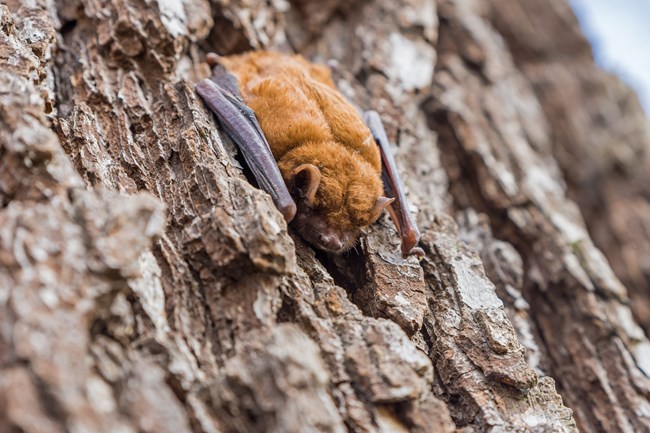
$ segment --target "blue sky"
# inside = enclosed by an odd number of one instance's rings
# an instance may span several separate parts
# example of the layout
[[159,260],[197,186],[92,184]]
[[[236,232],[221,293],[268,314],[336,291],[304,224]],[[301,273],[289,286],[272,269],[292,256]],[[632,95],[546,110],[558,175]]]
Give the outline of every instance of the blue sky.
[[601,66],[618,74],[631,86],[636,90],[645,109],[646,113],[650,113],[650,0],[570,0],[581,23],[583,30],[593,45],[595,58]]

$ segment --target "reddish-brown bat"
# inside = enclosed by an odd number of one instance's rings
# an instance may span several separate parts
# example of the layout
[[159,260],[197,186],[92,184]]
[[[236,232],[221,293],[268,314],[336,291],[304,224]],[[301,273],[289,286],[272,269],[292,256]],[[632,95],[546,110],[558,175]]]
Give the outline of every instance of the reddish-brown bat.
[[239,147],[261,188],[268,192],[287,221],[292,222],[302,237],[317,248],[334,253],[342,253],[354,246],[362,228],[372,224],[387,207],[402,239],[402,255],[423,254],[417,246],[419,233],[408,208],[383,126],[377,112],[368,111],[362,116],[335,88],[329,69],[309,62],[300,56],[260,51],[225,58],[212,53],[206,58],[213,69],[212,76],[197,84],[197,92],[217,115],[227,133]]

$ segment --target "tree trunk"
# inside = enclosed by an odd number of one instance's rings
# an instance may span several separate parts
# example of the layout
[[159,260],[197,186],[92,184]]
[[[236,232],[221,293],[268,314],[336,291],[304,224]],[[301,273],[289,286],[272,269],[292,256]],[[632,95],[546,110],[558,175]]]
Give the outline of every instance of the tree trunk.
[[[598,69],[566,0],[290,0],[9,0],[0,10],[0,432],[436,432],[650,432],[650,135],[646,118],[635,96],[618,80]],[[209,74],[205,52],[229,54],[250,49],[272,49],[301,53],[315,61],[336,60],[334,75],[341,91],[359,107],[379,110],[394,141],[397,160],[422,232],[423,260],[400,258],[398,237],[387,216],[369,229],[354,253],[336,258],[313,250],[289,229],[268,196],[250,183],[237,151],[193,90],[193,84]]]

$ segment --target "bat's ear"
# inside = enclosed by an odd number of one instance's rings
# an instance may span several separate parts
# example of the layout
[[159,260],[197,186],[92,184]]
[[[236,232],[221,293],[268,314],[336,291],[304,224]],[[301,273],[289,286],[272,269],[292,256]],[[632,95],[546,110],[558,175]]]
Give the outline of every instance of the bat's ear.
[[316,193],[320,184],[321,176],[320,170],[315,166],[311,164],[303,164],[292,170],[293,184],[300,192],[302,197],[305,197],[309,203],[313,203],[315,198]]
[[394,198],[390,198],[383,196],[377,198],[371,211],[372,221],[374,221],[379,218],[379,217],[386,206],[390,205],[395,199]]

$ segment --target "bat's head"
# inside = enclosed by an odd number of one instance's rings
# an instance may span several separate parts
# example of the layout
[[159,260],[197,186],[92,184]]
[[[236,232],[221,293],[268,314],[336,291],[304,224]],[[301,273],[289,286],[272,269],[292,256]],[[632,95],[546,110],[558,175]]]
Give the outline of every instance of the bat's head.
[[293,164],[293,168],[285,172],[280,165],[290,190],[297,204],[297,212],[292,224],[304,239],[319,249],[336,254],[340,254],[352,248],[357,242],[361,229],[375,222],[387,205],[394,200],[383,197],[383,187],[379,171],[369,163],[346,153],[340,153],[335,157],[325,158],[322,146],[317,158],[311,158],[312,163]]

